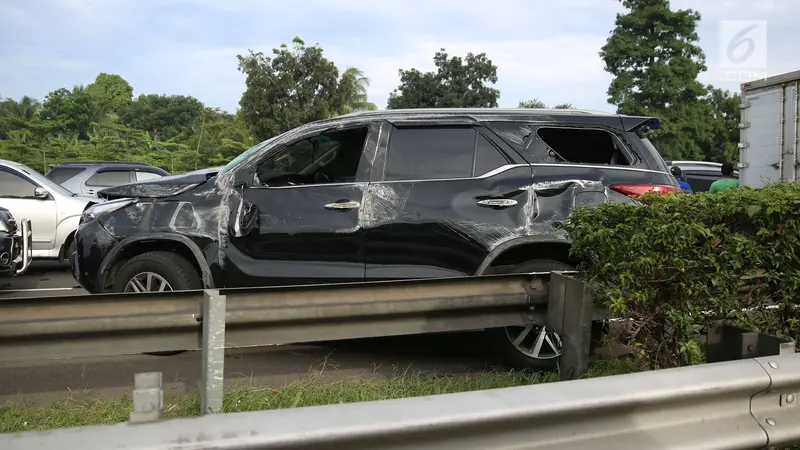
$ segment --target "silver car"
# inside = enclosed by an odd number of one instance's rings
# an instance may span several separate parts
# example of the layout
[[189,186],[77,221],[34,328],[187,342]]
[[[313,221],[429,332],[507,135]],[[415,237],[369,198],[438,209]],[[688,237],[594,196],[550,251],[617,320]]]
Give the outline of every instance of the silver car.
[[98,191],[107,188],[171,175],[166,170],[144,163],[111,161],[85,161],[83,162],[64,162],[51,167],[45,176],[49,179],[61,185],[70,191],[83,196],[96,197]]
[[74,234],[82,213],[86,207],[102,201],[96,198],[81,197],[49,179],[27,166],[16,162],[0,160],[0,205],[10,211],[13,216],[26,218],[30,220],[32,232],[31,241],[31,255],[33,259],[53,259],[64,260],[74,249]]

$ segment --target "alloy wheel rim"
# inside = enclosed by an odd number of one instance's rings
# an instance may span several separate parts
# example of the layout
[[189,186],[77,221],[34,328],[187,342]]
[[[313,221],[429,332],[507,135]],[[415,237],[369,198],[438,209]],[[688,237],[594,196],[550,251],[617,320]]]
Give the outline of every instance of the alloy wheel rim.
[[534,323],[531,323],[524,327],[505,327],[507,337],[517,351],[528,357],[541,360],[545,360],[557,358],[561,355],[562,347],[562,342],[558,334],[545,326],[541,326]]
[[157,273],[149,272],[142,272],[132,277],[126,285],[124,292],[158,292],[173,291],[172,287],[166,279]]

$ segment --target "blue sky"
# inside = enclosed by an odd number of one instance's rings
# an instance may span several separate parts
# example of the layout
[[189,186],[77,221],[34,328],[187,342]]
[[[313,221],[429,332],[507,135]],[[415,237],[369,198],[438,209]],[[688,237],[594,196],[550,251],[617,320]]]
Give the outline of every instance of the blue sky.
[[[567,101],[580,108],[614,111],[605,98],[610,79],[597,55],[622,8],[618,0],[453,0],[159,0],[0,0],[0,96],[17,98],[27,94],[40,99],[57,88],[90,83],[99,72],[118,73],[131,83],[136,93],[183,94],[195,96],[208,105],[234,112],[244,88],[244,77],[237,70],[236,54],[252,49],[266,52],[298,35],[309,44],[319,43],[338,67],[357,66],[371,79],[370,99],[384,109],[388,95],[399,83],[398,68],[433,69],[432,56],[442,46],[451,54],[485,52],[499,67],[500,106],[515,107],[519,101],[536,97],[551,105]],[[755,74],[773,74],[800,69],[800,53],[796,49],[800,0],[672,0],[673,8],[694,8],[704,16],[698,31],[710,70],[701,77],[702,81],[737,91],[740,83]],[[737,67],[724,67],[728,59],[720,43],[728,43],[733,35],[753,21],[767,21],[766,38],[753,31],[754,53]]]

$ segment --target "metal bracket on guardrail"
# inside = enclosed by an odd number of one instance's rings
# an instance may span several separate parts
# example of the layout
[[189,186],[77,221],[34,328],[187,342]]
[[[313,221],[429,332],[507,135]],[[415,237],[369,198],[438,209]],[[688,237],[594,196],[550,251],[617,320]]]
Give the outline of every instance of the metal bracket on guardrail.
[[577,279],[554,270],[551,274],[547,312],[548,316],[548,327],[559,335],[562,343],[562,351],[559,363],[559,372],[562,380],[570,380],[582,377],[588,373],[588,366],[590,354],[591,330],[593,316],[592,299],[584,284]]
[[725,324],[717,324],[708,328],[707,337],[707,363],[737,360],[770,356],[795,352],[795,341],[788,340],[758,333],[746,329]]
[[202,322],[203,329],[201,346],[202,350],[201,405],[200,415],[221,413],[223,400],[226,315],[226,296],[220,294],[218,290],[204,290],[204,296]]
[[155,421],[163,419],[163,395],[162,372],[135,373],[134,388],[132,396],[133,404],[133,410],[130,415],[130,423],[139,423]]

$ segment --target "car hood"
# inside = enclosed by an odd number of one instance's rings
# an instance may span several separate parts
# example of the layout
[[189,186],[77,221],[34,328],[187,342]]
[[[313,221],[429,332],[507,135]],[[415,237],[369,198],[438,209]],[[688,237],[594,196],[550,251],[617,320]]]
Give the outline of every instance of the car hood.
[[123,198],[161,198],[176,195],[194,188],[204,183],[217,174],[218,169],[206,169],[188,173],[168,176],[150,180],[122,185],[104,189],[97,192],[97,196],[102,199],[109,200]]

